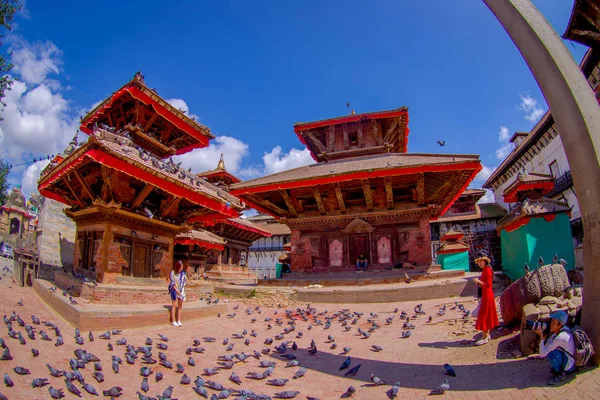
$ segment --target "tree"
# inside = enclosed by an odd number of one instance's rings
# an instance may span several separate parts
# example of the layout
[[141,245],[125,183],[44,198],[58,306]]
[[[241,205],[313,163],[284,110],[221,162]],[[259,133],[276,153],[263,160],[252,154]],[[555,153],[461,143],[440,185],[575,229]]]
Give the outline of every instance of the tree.
[[[20,0],[0,0],[0,45],[1,47],[4,35],[7,30],[10,31],[12,27],[12,21],[15,13],[22,9],[22,4]],[[10,52],[3,52],[0,55],[0,102],[2,109],[6,105],[3,100],[6,92],[10,87],[12,85],[13,81],[9,74],[13,66],[9,60]],[[2,119],[0,116],[0,122]]]
[[10,171],[10,165],[0,158],[0,206],[6,203],[8,190],[7,177]]

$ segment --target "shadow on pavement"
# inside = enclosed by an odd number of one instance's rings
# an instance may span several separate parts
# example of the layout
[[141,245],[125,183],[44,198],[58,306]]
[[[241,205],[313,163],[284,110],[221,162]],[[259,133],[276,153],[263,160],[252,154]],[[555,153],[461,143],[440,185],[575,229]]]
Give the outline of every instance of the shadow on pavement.
[[[307,353],[307,349],[299,349],[295,351],[289,349],[287,353],[295,355],[302,366],[312,370],[341,377],[351,368],[362,364],[357,376],[348,378],[358,381],[358,385],[370,384],[370,375],[374,374],[391,385],[397,381],[401,382],[401,387],[419,389],[434,389],[447,377],[452,390],[465,391],[499,390],[513,388],[522,389],[530,387],[546,387],[550,374],[550,366],[546,360],[524,358],[498,361],[493,363],[453,364],[452,359],[441,359],[439,364],[414,364],[404,363],[400,360],[393,362],[355,357],[350,353],[352,360],[350,367],[342,371],[338,369],[349,355],[333,354],[328,350],[318,351],[317,355],[312,356]],[[452,377],[445,374],[443,363],[450,363],[455,369],[457,377]],[[417,343],[422,347],[442,348],[435,343]],[[451,342],[437,342],[444,344],[448,347],[465,347],[459,344],[455,345]],[[271,353],[269,357],[285,362],[278,353]],[[568,380],[576,379],[576,375]]]

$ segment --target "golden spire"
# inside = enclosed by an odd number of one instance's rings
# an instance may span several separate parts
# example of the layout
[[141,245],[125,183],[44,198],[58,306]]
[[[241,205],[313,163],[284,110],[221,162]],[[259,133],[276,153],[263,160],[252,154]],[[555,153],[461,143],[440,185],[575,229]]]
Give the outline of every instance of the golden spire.
[[223,153],[221,153],[221,156],[216,169],[219,170],[225,170],[224,160],[223,157]]
[[352,108],[351,113],[351,115],[355,115],[356,113],[354,109],[355,108]]

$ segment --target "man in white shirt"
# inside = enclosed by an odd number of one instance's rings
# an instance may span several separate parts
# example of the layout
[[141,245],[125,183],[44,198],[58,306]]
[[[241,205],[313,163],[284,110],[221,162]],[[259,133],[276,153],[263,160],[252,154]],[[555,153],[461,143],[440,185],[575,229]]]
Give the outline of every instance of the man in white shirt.
[[552,367],[553,378],[548,381],[548,385],[556,385],[562,382],[566,379],[566,374],[575,370],[575,361],[573,355],[575,352],[575,344],[573,336],[570,329],[566,325],[568,317],[566,311],[556,311],[550,315],[550,322],[549,333],[547,337],[541,329],[535,331],[540,338],[539,351],[540,357],[548,359]]

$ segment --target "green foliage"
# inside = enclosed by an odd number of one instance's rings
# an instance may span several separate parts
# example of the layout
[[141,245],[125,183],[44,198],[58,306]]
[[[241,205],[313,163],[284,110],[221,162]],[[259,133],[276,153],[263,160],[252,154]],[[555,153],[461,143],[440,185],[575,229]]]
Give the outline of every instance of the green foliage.
[[256,298],[257,296],[256,289],[253,289],[249,296],[247,297],[250,298]]
[[8,163],[4,162],[0,157],[0,206],[6,203],[8,190],[7,177],[10,171],[10,167]]
[[[23,8],[20,0],[0,0],[0,45],[1,47],[5,32],[11,30],[14,14]],[[10,55],[11,54],[3,51],[0,55],[0,103],[2,106],[2,110],[6,105],[3,100],[6,92],[12,84],[13,80],[8,74],[11,70],[13,66],[9,59]]]

